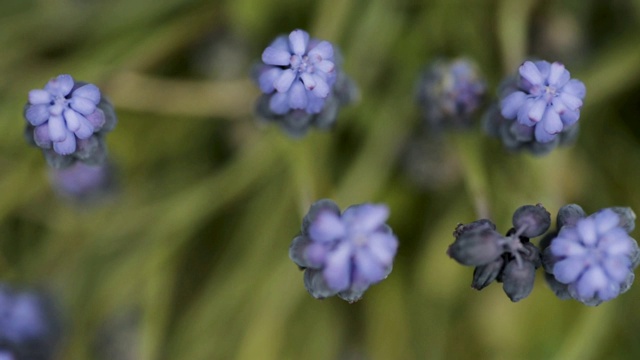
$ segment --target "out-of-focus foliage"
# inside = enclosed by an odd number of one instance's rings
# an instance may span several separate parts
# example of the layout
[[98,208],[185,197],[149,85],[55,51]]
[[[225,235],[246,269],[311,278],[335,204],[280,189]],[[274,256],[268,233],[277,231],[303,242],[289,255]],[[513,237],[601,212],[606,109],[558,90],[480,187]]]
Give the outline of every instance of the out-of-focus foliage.
[[[488,216],[501,228],[507,228],[514,210],[524,204],[542,203],[554,215],[566,203],[578,203],[589,213],[608,206],[629,206],[640,212],[640,107],[640,0],[496,0],[321,0],[191,0],[3,0],[0,5],[0,273],[3,281],[48,287],[64,310],[66,334],[60,359],[277,359],[534,358],[557,359],[640,358],[640,286],[596,309],[556,298],[543,281],[540,269],[531,296],[513,305],[496,285],[479,292],[470,288],[472,272],[445,256],[455,225]],[[476,60],[492,90],[526,58],[560,61],[588,88],[577,143],[540,158],[506,152],[497,140],[486,137],[479,128],[436,138],[406,162],[407,147],[423,120],[414,100],[415,80],[425,65],[436,58],[461,56]],[[107,140],[112,161],[118,169],[120,194],[97,205],[70,204],[52,191],[42,153],[24,143],[22,110],[28,93],[62,72],[97,85],[115,106],[119,122]],[[310,203],[328,197],[342,207],[365,202],[387,203],[391,211],[388,222],[401,242],[392,274],[352,305],[338,299],[314,300],[303,287],[302,275],[286,254]],[[343,110],[332,132],[313,132],[301,140],[291,140],[278,127],[256,123],[252,113],[259,91],[249,79],[250,67],[274,37],[300,27],[341,47],[344,69],[360,87],[361,101]]]

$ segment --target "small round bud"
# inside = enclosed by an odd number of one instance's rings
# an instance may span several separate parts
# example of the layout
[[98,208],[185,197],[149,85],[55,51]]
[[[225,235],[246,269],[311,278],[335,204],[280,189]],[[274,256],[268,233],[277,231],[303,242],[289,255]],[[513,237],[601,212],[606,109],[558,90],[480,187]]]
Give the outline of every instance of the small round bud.
[[503,290],[512,301],[515,302],[519,301],[527,297],[533,289],[535,277],[535,268],[534,264],[528,261],[524,261],[519,265],[517,261],[513,260],[507,263],[502,274]]
[[487,229],[496,230],[496,225],[488,219],[480,219],[468,224],[463,224],[461,223],[457,225],[453,233],[453,235],[456,239],[460,237],[464,232],[471,231],[479,229]]
[[504,262],[504,258],[501,256],[496,259],[488,264],[476,267],[473,274],[473,280],[471,285],[472,289],[481,290],[492,283],[498,277],[501,272],[503,268]]
[[447,251],[448,255],[461,264],[471,266],[478,266],[485,265],[493,261],[501,255],[504,250],[501,244],[503,243],[503,237],[494,230],[483,226],[473,230],[463,231],[453,244],[450,245]]
[[529,238],[540,236],[550,228],[551,220],[550,213],[540,204],[536,205],[528,205],[522,206],[515,211],[512,221],[514,228],[518,231],[522,231],[520,235]]
[[584,211],[579,205],[575,204],[570,204],[562,207],[559,211],[557,217],[557,228],[560,229],[566,225],[574,225],[582,218],[586,217],[586,213]]

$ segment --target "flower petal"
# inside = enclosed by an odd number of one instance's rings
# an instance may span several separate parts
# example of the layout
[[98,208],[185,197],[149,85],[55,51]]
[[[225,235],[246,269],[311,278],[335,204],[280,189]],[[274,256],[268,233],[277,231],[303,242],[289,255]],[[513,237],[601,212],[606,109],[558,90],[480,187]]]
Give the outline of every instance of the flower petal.
[[269,46],[263,51],[262,56],[262,60],[265,64],[279,66],[286,66],[290,64],[291,54],[287,51]]
[[81,122],[80,117],[82,117],[82,115],[71,109],[67,108],[63,113],[63,117],[64,117],[67,129],[68,129],[72,132],[73,132],[77,131],[80,127],[81,126]]
[[574,282],[581,275],[585,268],[585,261],[583,257],[570,257],[556,263],[553,267],[553,272],[554,276],[558,281],[562,283],[567,284]]
[[539,99],[535,100],[529,111],[528,115],[529,119],[530,119],[535,122],[539,122],[542,118],[545,113],[545,111],[547,108],[547,102],[542,98],[537,98]]
[[55,115],[50,117],[48,122],[51,141],[55,142],[59,142],[64,141],[67,136],[67,131],[63,117],[60,115]]
[[290,110],[287,93],[282,93],[276,92],[278,93],[273,94],[269,100],[269,107],[272,112],[279,115],[284,115]]
[[100,101],[101,97],[100,89],[99,91],[98,87],[92,84],[86,84],[74,90],[71,97],[77,97],[77,96],[88,99],[97,105]]
[[543,85],[544,80],[538,68],[534,63],[530,61],[526,61],[520,66],[519,70],[519,74],[526,80],[533,85]]
[[585,84],[580,81],[575,79],[571,79],[566,85],[562,87],[562,92],[570,94],[582,99],[585,97],[586,93],[586,89]]
[[42,124],[48,120],[50,115],[48,105],[39,104],[37,105],[32,105],[27,108],[25,112],[25,117],[30,124],[34,126],[37,126]]
[[45,90],[49,91],[52,94],[63,97],[69,94],[73,88],[74,84],[74,80],[70,75],[66,74],[62,74],[50,80],[45,86]]
[[322,41],[319,43],[310,50],[308,54],[311,59],[315,62],[320,62],[323,60],[329,60],[333,58],[334,54],[333,46],[327,41]]
[[77,97],[73,96],[70,101],[70,107],[78,112],[83,115],[88,115],[94,112],[96,108],[96,104],[92,100],[82,97]]
[[76,140],[74,134],[69,131],[65,129],[66,134],[64,140],[59,142],[54,142],[53,145],[54,150],[59,154],[64,155],[68,155],[74,153],[76,149]]
[[288,91],[296,78],[296,74],[294,70],[291,69],[287,69],[282,72],[280,76],[274,83],[274,87],[278,92],[283,93]]
[[37,90],[31,90],[28,95],[28,100],[30,104],[35,104],[33,105],[42,104],[48,104],[51,102],[52,98],[51,93],[45,90],[39,89],[35,89]]
[[270,67],[269,69],[261,73],[258,79],[258,83],[260,88],[263,93],[272,93],[275,89],[274,84],[277,79],[282,75],[283,70],[277,67]]
[[518,111],[522,106],[527,98],[527,95],[523,92],[517,91],[512,93],[503,99],[502,99],[500,104],[502,116],[507,119],[512,119],[516,118]]
[[313,94],[318,97],[323,99],[327,97],[328,96],[330,92],[330,88],[326,81],[319,76],[317,75],[312,75],[313,78],[315,82],[315,86],[312,90]]
[[311,74],[310,74],[306,72],[300,75],[300,77],[304,85],[307,90],[312,90],[316,87],[316,82]]
[[562,131],[563,127],[563,124],[558,114],[551,109],[545,112],[542,122],[545,131],[550,134],[556,134]]
[[301,56],[305,54],[306,50],[309,40],[309,34],[303,30],[298,29],[291,32],[289,36],[289,44],[291,49],[294,54]]
[[306,108],[308,101],[307,91],[301,81],[295,81],[291,87],[288,93],[289,99],[289,106],[293,109],[302,109]]
[[567,76],[562,76],[566,73],[564,72],[569,73],[567,72],[564,65],[560,63],[556,62],[555,62],[551,64],[548,79],[548,84],[552,86],[558,86],[558,82],[564,78]]
[[336,247],[334,251],[327,256],[326,266],[323,271],[324,278],[331,289],[338,291],[342,291],[348,289],[350,285],[351,273],[352,268],[351,257],[352,253],[351,248],[348,243],[342,243]]
[[582,106],[583,102],[577,97],[568,93],[563,93],[559,95],[559,99],[565,104],[567,108],[574,111],[578,109]]
[[346,234],[346,229],[339,216],[339,215],[331,211],[322,211],[309,226],[308,230],[310,238],[314,241],[325,242],[330,242],[338,239],[342,237]]

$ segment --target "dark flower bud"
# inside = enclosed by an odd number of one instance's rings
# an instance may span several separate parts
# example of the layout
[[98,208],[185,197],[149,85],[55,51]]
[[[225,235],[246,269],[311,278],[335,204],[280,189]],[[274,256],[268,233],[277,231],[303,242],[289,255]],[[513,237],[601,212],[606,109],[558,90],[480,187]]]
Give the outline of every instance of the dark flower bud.
[[503,238],[499,233],[485,225],[472,230],[463,231],[453,244],[450,245],[446,253],[455,260],[464,265],[473,266],[478,266],[485,265],[493,261],[501,255],[504,250],[502,246]]
[[520,235],[529,238],[540,236],[550,228],[551,220],[550,213],[540,204],[536,205],[526,205],[519,208],[514,212],[512,220],[513,225],[516,230],[521,231]]
[[527,261],[532,263],[537,270],[542,264],[541,253],[539,249],[535,245],[530,242],[523,243],[523,247],[520,251],[521,257],[522,260]]
[[502,274],[503,290],[513,302],[517,302],[523,299],[529,295],[533,289],[535,277],[535,267],[533,263],[528,261],[524,261],[520,264],[516,261],[512,260],[507,263]]
[[560,299],[563,300],[571,299],[572,298],[568,290],[568,285],[561,283],[555,279],[554,274],[545,272],[544,276],[547,283],[556,296]]
[[627,233],[631,233],[635,227],[635,223],[636,215],[630,207],[611,207],[607,208],[618,214],[620,218],[619,226],[624,229]]
[[487,229],[496,230],[496,225],[488,219],[480,219],[468,224],[463,224],[461,223],[457,225],[453,233],[453,235],[456,239],[460,237],[464,232],[480,229]]
[[473,280],[471,285],[472,289],[481,290],[496,280],[496,279],[501,272],[503,268],[504,262],[504,258],[501,256],[491,262],[485,265],[479,266],[474,269]]
[[586,213],[584,211],[579,205],[575,204],[570,204],[562,207],[559,211],[557,217],[557,228],[560,229],[566,225],[574,225],[582,218],[586,217]]

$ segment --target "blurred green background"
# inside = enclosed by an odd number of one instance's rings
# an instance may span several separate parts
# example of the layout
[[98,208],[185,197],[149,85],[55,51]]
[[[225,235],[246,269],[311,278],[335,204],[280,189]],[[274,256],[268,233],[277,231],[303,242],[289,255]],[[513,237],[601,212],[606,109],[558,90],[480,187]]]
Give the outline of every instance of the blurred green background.
[[[5,282],[43,286],[58,296],[67,331],[59,359],[579,359],[640,359],[640,285],[610,302],[594,308],[556,299],[539,274],[531,297],[512,304],[497,283],[478,293],[470,288],[472,269],[460,266],[444,254],[456,225],[488,214],[503,232],[508,229],[512,212],[520,205],[542,203],[553,215],[564,204],[577,202],[589,213],[608,206],[629,206],[640,212],[640,1],[636,0],[433,0],[429,1],[395,0],[192,0],[2,0],[0,8],[0,272]],[[450,133],[410,162],[404,149],[422,120],[413,95],[417,74],[434,58],[460,56],[475,59],[485,74],[492,98],[503,75],[512,74],[523,60],[531,57],[562,62],[587,88],[579,138],[574,147],[559,149],[542,158],[505,152],[498,140],[485,137],[478,127],[464,133]],[[108,137],[109,154],[119,170],[119,194],[94,207],[71,204],[53,193],[42,153],[24,143],[22,111],[29,90],[40,87],[61,72],[98,85],[115,106],[120,123]],[[390,278],[370,288],[361,301],[351,305],[337,298],[314,300],[303,287],[302,275],[286,254],[310,203],[321,198],[333,198],[342,208],[362,202],[384,202],[391,207],[390,223],[401,243]],[[341,111],[336,128],[331,133],[314,131],[301,140],[290,139],[277,127],[256,123],[252,111],[259,90],[248,78],[250,67],[273,38],[296,28],[307,29],[313,37],[330,40],[343,50],[344,69],[360,87],[361,101]]]

